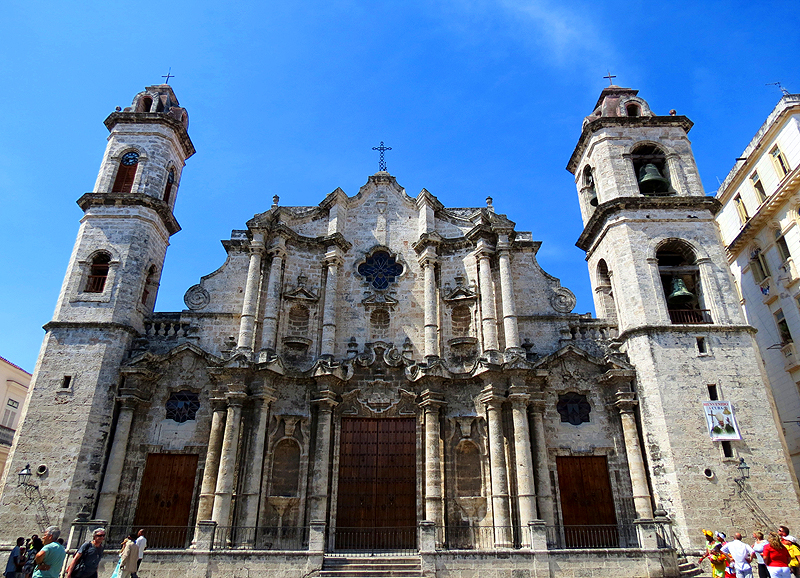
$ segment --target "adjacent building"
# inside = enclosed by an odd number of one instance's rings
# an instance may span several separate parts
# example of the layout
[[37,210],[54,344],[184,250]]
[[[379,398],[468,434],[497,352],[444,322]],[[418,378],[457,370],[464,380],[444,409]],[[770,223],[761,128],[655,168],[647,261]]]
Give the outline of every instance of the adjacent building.
[[781,423],[795,471],[800,472],[800,344],[800,298],[800,232],[798,212],[800,208],[800,95],[785,94],[748,145],[719,189],[716,198],[724,205],[717,218],[727,253],[727,257],[748,322],[758,330],[756,337],[777,405]]
[[0,419],[0,471],[3,471],[21,415],[28,392],[28,388],[31,380],[31,374],[0,356],[0,403],[2,403],[2,419]]

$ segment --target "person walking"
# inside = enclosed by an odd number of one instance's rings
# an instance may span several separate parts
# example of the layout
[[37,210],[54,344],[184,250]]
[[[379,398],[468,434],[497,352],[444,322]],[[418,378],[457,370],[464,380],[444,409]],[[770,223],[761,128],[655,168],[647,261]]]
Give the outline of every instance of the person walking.
[[60,529],[55,526],[49,526],[42,535],[42,540],[43,546],[35,556],[34,560],[36,567],[33,574],[33,578],[59,578],[66,554],[65,550],[61,544],[57,542],[60,535]]
[[137,534],[136,543],[138,550],[138,558],[136,564],[136,568],[131,577],[132,578],[138,578],[138,570],[142,562],[143,558],[144,552],[147,546],[147,540],[144,534],[144,529],[140,529]]
[[98,578],[98,567],[104,551],[104,541],[106,536],[106,532],[104,528],[97,528],[93,532],[91,541],[83,544],[78,550],[67,570],[66,578]]
[[122,545],[120,556],[118,578],[130,578],[132,574],[136,572],[138,559],[138,548],[133,533],[130,533]]
[[722,552],[730,555],[733,559],[736,578],[752,578],[753,574],[752,567],[750,563],[755,556],[755,553],[752,547],[742,541],[742,537],[741,533],[736,532],[732,541],[726,543],[722,548]]
[[769,543],[765,540],[763,532],[759,531],[755,531],[753,534],[754,542],[752,546],[756,556],[759,578],[770,578],[770,574],[764,561],[763,554],[764,547]]

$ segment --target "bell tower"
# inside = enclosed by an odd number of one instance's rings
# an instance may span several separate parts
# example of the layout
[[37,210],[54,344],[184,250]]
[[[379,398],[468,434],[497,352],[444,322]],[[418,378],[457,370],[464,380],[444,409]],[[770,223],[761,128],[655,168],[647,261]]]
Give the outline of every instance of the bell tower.
[[[620,351],[626,354],[637,371],[635,386],[653,508],[662,508],[689,533],[678,536],[684,546],[702,546],[701,527],[751,527],[760,516],[743,499],[726,507],[708,509],[709,496],[736,495],[740,488],[733,482],[740,457],[745,457],[753,472],[745,490],[759,496],[759,506],[775,520],[799,514],[797,480],[788,464],[786,448],[754,339],[754,329],[746,324],[714,218],[721,204],[704,193],[687,134],[694,123],[672,111],[665,116],[656,115],[635,90],[610,85],[603,90],[592,114],[584,119],[581,136],[566,168],[575,176],[584,229],[576,245],[586,251],[597,314],[618,323]],[[731,401],[742,439],[712,440],[702,401]],[[790,514],[782,508],[780,495],[789,496]]]
[[[131,106],[111,113],[104,122],[110,133],[94,189],[77,200],[84,213],[52,320],[45,327],[46,332],[31,384],[32,391],[23,412],[22,428],[6,469],[0,512],[16,520],[28,520],[33,509],[64,530],[80,511],[93,515],[120,378],[119,368],[135,336],[144,330],[144,319],[152,313],[169,238],[180,229],[173,213],[185,160],[196,152],[187,132],[188,118],[169,85],[154,85],[136,95]],[[46,473],[34,480],[43,499],[35,505],[16,486],[16,474],[27,464],[45,466]],[[62,443],[67,436],[73,443]]]

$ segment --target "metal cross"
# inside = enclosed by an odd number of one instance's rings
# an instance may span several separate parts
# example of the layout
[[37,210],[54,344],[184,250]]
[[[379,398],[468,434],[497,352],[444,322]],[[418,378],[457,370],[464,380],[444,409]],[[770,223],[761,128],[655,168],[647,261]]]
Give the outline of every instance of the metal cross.
[[165,84],[168,84],[170,78],[174,78],[176,76],[172,75],[171,74],[171,67],[170,67],[167,75],[162,75],[162,78],[165,78],[166,80]]
[[617,75],[611,75],[610,71],[608,71],[608,75],[603,77],[603,78],[607,78],[609,80],[610,86],[613,85],[612,79],[617,77],[615,76]]
[[388,150],[392,150],[392,147],[385,147],[383,141],[381,141],[379,147],[372,147],[372,150],[376,150],[380,152],[379,163],[379,171],[387,171],[384,153]]

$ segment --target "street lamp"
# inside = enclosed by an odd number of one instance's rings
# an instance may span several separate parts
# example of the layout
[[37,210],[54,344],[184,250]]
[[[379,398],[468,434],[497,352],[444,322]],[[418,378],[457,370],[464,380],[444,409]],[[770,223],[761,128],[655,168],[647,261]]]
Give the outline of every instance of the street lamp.
[[739,486],[743,488],[745,480],[749,479],[750,475],[750,468],[742,456],[739,459],[739,463],[737,466],[737,470],[739,471],[740,477],[733,479]]
[[18,487],[28,487],[32,486],[29,480],[31,479],[32,473],[30,469],[30,465],[26,463],[26,465],[18,474]]

